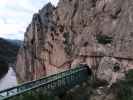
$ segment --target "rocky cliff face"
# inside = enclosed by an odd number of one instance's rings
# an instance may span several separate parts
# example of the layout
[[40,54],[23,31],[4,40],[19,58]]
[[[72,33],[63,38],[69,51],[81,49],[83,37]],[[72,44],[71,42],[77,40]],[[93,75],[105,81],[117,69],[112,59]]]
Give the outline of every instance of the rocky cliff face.
[[[34,14],[31,24],[28,27],[25,34],[24,45],[19,51],[16,69],[17,71],[17,75],[20,81],[27,81],[39,78],[45,75],[49,75],[55,73],[68,69],[77,64],[82,63],[88,64],[93,71],[98,73],[95,75],[102,75],[102,77],[98,77],[102,80],[108,81],[113,78],[114,73],[118,72],[120,68],[120,73],[131,67],[133,63],[133,32],[133,12],[132,14],[133,6],[133,0],[60,0],[60,1],[57,7],[54,7],[50,4],[48,4],[43,8],[36,14]],[[112,60],[108,71],[109,75],[105,70],[100,70],[107,67],[111,59],[115,59]],[[119,65],[119,67],[114,67],[114,65]],[[103,78],[107,76],[109,78]]]

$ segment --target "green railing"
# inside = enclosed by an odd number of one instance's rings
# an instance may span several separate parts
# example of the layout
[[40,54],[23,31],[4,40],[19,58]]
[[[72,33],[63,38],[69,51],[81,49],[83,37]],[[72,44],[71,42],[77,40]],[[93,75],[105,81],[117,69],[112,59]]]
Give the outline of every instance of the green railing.
[[73,69],[67,70],[63,72],[49,76],[36,80],[22,84],[5,90],[1,91],[0,92],[0,100],[10,99],[16,96],[18,96],[30,91],[34,91],[38,89],[42,89],[48,91],[52,91],[53,94],[57,95],[62,93],[65,92],[65,91],[70,89],[76,85],[79,84],[84,81],[88,79],[90,74],[88,70],[88,67],[85,65],[81,65],[77,66],[77,67]]

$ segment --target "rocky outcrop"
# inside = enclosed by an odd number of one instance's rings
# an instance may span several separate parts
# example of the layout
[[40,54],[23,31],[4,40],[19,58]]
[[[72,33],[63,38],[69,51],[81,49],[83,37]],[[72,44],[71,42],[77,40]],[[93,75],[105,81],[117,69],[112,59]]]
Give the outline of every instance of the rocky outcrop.
[[97,74],[96,72],[97,78],[101,81],[106,81],[109,85],[110,86],[114,83],[116,83],[118,79],[119,80],[126,78],[125,77],[125,73],[126,69],[125,71],[125,66],[117,60],[113,58],[105,57],[101,60],[101,61],[98,67]]
[[[114,63],[111,59],[114,59],[125,67],[120,67],[120,70],[126,69],[128,65],[132,69],[133,57],[133,27],[132,29],[133,23],[133,15],[132,11],[133,7],[133,3],[132,0],[60,0],[60,1],[57,7],[54,7],[50,4],[48,4],[43,8],[36,14],[34,14],[31,24],[28,27],[25,34],[24,45],[20,50],[18,56],[17,65],[16,67],[18,79],[23,82],[23,81],[27,81],[39,78],[44,75],[48,75],[62,71],[68,69],[77,64],[82,63],[88,64],[93,71],[99,76],[104,70],[100,71],[100,68],[103,69],[105,68],[109,70],[109,75],[104,74],[100,79],[105,77],[106,82],[111,79],[114,75],[112,70]],[[111,61],[112,64],[107,64]],[[103,63],[107,60],[107,62]],[[104,65],[104,67],[101,66]]]

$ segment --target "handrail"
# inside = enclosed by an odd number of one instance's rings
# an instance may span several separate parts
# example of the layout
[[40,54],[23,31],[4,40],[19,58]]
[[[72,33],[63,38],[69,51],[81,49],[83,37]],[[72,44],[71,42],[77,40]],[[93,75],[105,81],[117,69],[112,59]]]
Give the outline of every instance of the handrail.
[[[73,70],[75,68],[71,69],[67,69],[66,71],[55,74],[48,76],[46,76],[42,78],[28,82],[23,83],[19,85],[13,87],[0,91],[0,93],[14,89],[18,87],[21,87],[25,85],[28,85],[35,82],[49,78],[56,75],[61,74],[70,70]],[[77,69],[79,68],[81,67],[77,67]]]
[[[32,88],[27,89],[19,93],[17,93],[14,95],[12,96],[17,96],[17,95],[27,92],[31,90],[33,90],[37,88],[41,87],[52,82],[59,80],[68,76],[72,76],[70,75],[75,74],[73,73],[75,72],[71,73],[63,77],[57,78],[58,79],[51,80],[45,83],[38,85],[40,86],[35,86]],[[7,97],[6,98],[6,99],[9,98],[13,97],[11,96],[9,96]],[[81,70],[77,71],[78,72]]]
[[[51,82],[55,82],[57,81],[68,77],[69,78],[73,75],[79,72],[86,71],[87,73],[86,69],[87,71],[87,68],[81,65],[76,68],[70,69],[63,72],[60,72],[60,73],[49,76],[36,80],[30,81],[32,82],[27,82],[17,86],[7,89],[0,91],[0,94],[2,94],[6,93],[6,96],[1,98],[0,100],[8,99],[18,95],[20,95],[26,92],[31,91],[38,88],[46,86],[48,84],[53,83]],[[16,92],[11,95],[9,94],[12,92],[14,91]],[[28,88],[24,88],[27,86],[28,86]],[[81,72],[80,74],[82,74]],[[37,82],[39,83],[36,83]]]

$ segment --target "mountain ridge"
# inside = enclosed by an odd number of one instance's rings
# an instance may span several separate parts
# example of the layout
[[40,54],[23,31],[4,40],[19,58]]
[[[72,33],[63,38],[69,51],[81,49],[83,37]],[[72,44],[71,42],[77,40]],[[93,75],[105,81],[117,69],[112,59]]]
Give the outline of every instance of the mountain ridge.
[[17,53],[18,51],[22,43],[22,42],[18,40],[16,41],[17,40],[12,40],[1,38],[0,39],[0,78],[2,78],[8,71],[9,67],[13,67],[14,70],[15,68]]

